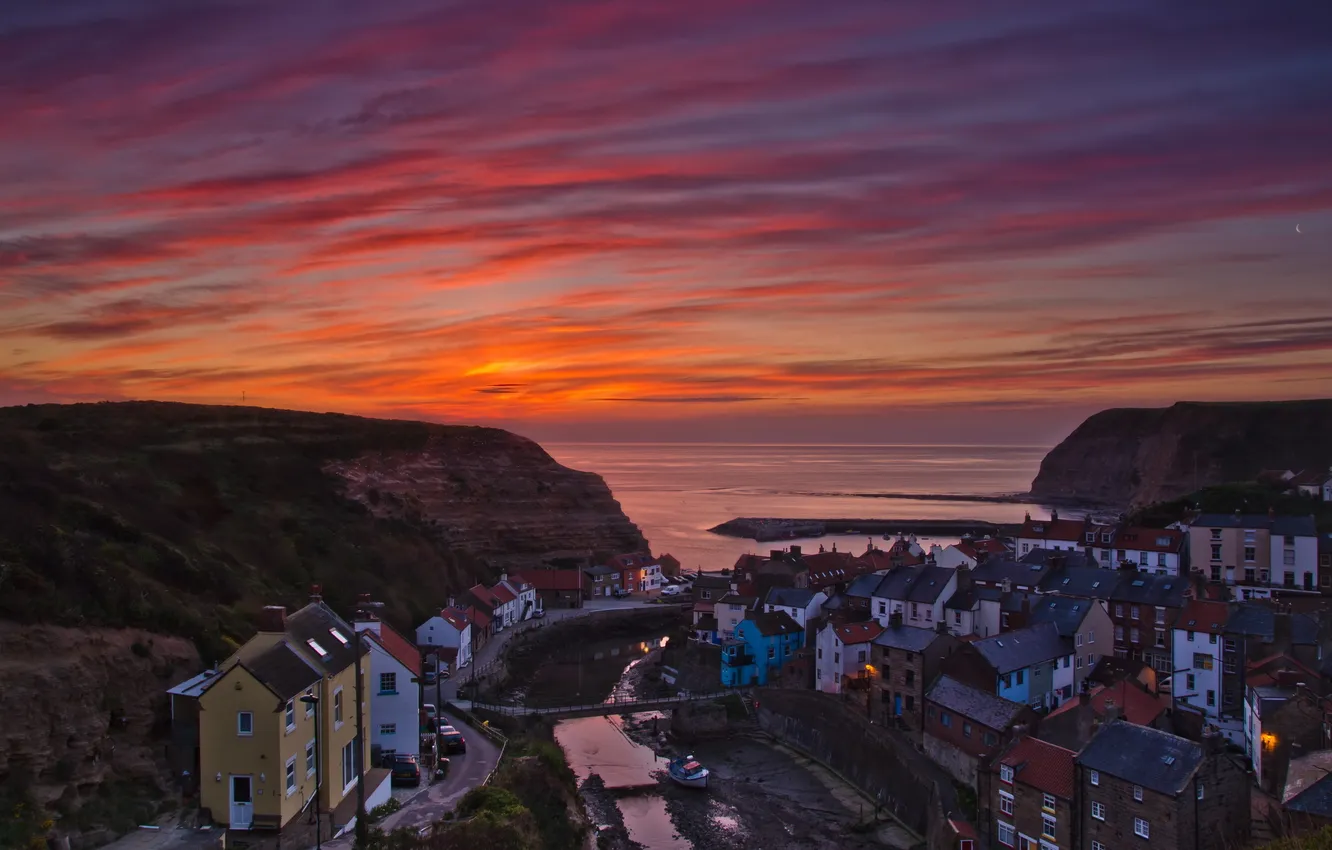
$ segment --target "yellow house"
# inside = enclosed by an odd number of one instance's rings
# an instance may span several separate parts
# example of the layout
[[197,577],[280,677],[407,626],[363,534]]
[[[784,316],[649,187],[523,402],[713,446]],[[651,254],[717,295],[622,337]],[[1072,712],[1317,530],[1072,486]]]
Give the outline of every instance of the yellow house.
[[[314,795],[319,792],[318,808],[329,814],[347,801],[354,806],[357,778],[355,653],[359,645],[354,629],[315,596],[310,604],[288,616],[281,606],[267,606],[261,614],[259,632],[222,665],[198,697],[200,805],[209,810],[214,822],[236,829],[283,829],[302,813],[315,807]],[[362,645],[362,696],[368,694],[370,665]],[[364,696],[364,729],[370,729],[369,700]],[[360,759],[368,757],[368,738],[362,741]]]

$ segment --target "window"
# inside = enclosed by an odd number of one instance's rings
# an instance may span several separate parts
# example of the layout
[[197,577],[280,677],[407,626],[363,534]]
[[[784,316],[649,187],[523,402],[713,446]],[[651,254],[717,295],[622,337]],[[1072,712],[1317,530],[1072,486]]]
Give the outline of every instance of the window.
[[905,707],[907,711],[914,711],[914,697],[908,694],[905,698]]
[[919,616],[918,611],[918,604],[913,602],[911,605],[911,610],[910,614],[912,618],[916,618]]
[[1206,704],[1209,706],[1216,706],[1216,701],[1215,690],[1209,689],[1206,696]]
[[927,607],[925,611],[924,617],[927,622],[932,621],[932,608]]
[[954,624],[961,624],[961,611],[954,611],[953,616],[953,620]]
[[1138,628],[1133,627],[1130,632],[1130,642],[1135,644],[1140,642],[1140,632]]
[[1283,582],[1285,587],[1290,588],[1295,588],[1295,573],[1291,571],[1285,571],[1283,575]]
[[941,710],[940,715],[940,721],[943,726],[947,727],[951,727],[951,715],[946,711]]
[[1115,641],[1118,643],[1123,643],[1125,634],[1123,626],[1115,626],[1114,635]]
[[1124,612],[1122,603],[1116,603],[1115,608],[1115,617],[1123,617]]
[[[315,706],[314,701],[304,702],[305,708],[305,715],[307,719],[314,714]],[[308,689],[304,696],[313,696],[313,691]]]
[[1014,808],[1014,796],[1004,791],[1000,791],[1000,809],[1003,814],[1012,815]]
[[[986,731],[982,737],[983,743],[987,746],[995,746],[998,742],[997,736],[994,733]],[[909,696],[907,700],[910,700]]]
[[858,652],[857,661],[862,664],[866,661],[867,657],[867,651],[864,649],[860,649]]
[[1158,553],[1157,560],[1157,565],[1161,567],[1167,567],[1167,557],[1165,553]]
[[1251,546],[1246,546],[1244,549],[1244,561],[1247,563],[1255,562],[1256,558],[1256,548]]
[[768,659],[775,659],[775,651],[776,649],[774,645],[769,645],[767,652]]
[[1090,644],[1095,642],[1095,634],[1094,629],[1089,629],[1087,633],[1086,642]]
[[346,637],[338,630],[334,628],[329,628],[329,634],[343,646],[347,646],[349,642],[347,637]]
[[1076,668],[1081,669],[1083,666],[1083,656],[1076,656]]
[[291,796],[296,790],[297,785],[296,764],[296,756],[293,756],[287,760],[285,767],[285,784],[286,796]]
[[379,693],[384,694],[397,694],[396,679],[396,672],[380,673]]
[[1139,619],[1139,605],[1132,605],[1130,609],[1130,613],[1131,619],[1135,620]]
[[1195,639],[1195,633],[1191,630],[1186,632],[1186,640],[1189,642],[1193,642]]
[[313,739],[307,743],[305,750],[305,757],[306,773],[307,777],[314,775],[316,771],[316,751],[315,742]]
[[1214,634],[1209,634],[1209,643],[1213,645],[1217,643],[1217,636]]
[[1211,533],[1211,539],[1216,540],[1221,539],[1221,529],[1217,528],[1212,528],[1214,529],[1210,529]]
[[1191,692],[1196,689],[1196,681],[1195,674],[1191,673],[1186,675],[1186,689]]
[[1095,770],[1091,770],[1089,776],[1090,784],[1094,786],[1099,786],[1099,772]]
[[1054,811],[1056,807],[1056,798],[1052,795],[1047,793],[1043,795],[1042,807],[1047,810]]
[[356,755],[354,741],[350,741],[342,748],[341,759],[342,780],[344,789],[348,788],[356,781],[356,765],[355,761]]
[[1155,608],[1155,623],[1158,625],[1165,625],[1165,608]]
[[295,700],[288,700],[285,706],[284,713],[285,725],[287,733],[294,730],[296,722],[295,711]]
[[1142,818],[1134,818],[1134,831],[1137,836],[1144,838],[1150,838],[1150,830],[1148,821]]
[[1019,686],[1023,685],[1024,683],[1025,670],[1017,670],[1016,673],[1016,684]]
[[1165,631],[1158,628],[1155,632],[1155,646],[1158,648],[1165,648]]
[[1196,791],[1196,799],[1200,800],[1204,800],[1204,784],[1200,782],[1197,786]]
[[1133,792],[1133,800],[1140,802],[1143,800],[1143,790],[1142,786],[1134,785],[1132,790]]
[[821,660],[823,657],[823,649],[819,647],[818,652],[818,658]]
[[834,663],[839,665],[840,661],[840,651],[834,651]]
[[1233,659],[1226,659],[1223,663],[1223,671],[1228,674],[1233,674],[1237,673],[1237,662]]
[[1048,814],[1042,814],[1042,836],[1048,838],[1053,839],[1056,834],[1057,822],[1055,817]]
[[387,723],[379,725],[379,733],[381,736],[392,735],[396,735],[396,723]]
[[1082,633],[1077,633],[1075,637],[1075,646],[1080,648],[1083,644],[1083,637]]
[[997,820],[997,837],[1000,844],[1010,847],[1014,847],[1014,828],[1010,825]]
[[1091,809],[1092,817],[1098,820],[1105,821],[1105,808],[1103,804],[1099,802],[1092,802]]
[[1093,841],[1091,847],[1092,845],[1092,850],[1105,850],[1104,846],[1101,842],[1097,841]]
[[1214,658],[1210,655],[1202,653],[1194,653],[1192,666],[1196,669],[1209,671],[1213,669]]
[[334,694],[333,701],[334,710],[333,717],[335,724],[340,725],[343,721],[343,692],[340,687]]
[[240,736],[249,736],[253,735],[253,716],[252,712],[246,711],[240,711],[237,716],[237,734]]
[[306,640],[307,645],[319,656],[322,658],[326,658],[329,654],[317,641],[312,638]]
[[886,601],[879,601],[879,614],[884,615],[887,613],[886,608]]
[[970,738],[972,735],[972,727],[970,723],[964,721],[963,726],[963,731],[964,737]]
[[1212,565],[1210,568],[1211,580],[1218,583],[1221,579],[1221,569],[1219,565]]

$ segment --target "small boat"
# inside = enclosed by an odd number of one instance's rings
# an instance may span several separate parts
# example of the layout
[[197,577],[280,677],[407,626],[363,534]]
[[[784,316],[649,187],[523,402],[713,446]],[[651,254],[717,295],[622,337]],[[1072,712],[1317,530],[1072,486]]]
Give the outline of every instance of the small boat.
[[668,773],[671,779],[678,784],[686,787],[707,788],[709,773],[691,754],[683,757],[671,760],[668,765]]

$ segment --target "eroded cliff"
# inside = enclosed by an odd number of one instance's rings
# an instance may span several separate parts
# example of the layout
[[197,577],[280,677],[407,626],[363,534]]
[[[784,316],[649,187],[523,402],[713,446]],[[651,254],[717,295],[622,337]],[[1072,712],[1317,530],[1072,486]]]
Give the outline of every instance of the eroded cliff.
[[1030,490],[1033,499],[1088,502],[1119,507],[1135,506],[1175,498],[1216,483],[1251,480],[1263,469],[1326,469],[1332,462],[1332,399],[1285,402],[1219,403],[1180,402],[1167,408],[1111,409],[1092,415],[1045,457]]

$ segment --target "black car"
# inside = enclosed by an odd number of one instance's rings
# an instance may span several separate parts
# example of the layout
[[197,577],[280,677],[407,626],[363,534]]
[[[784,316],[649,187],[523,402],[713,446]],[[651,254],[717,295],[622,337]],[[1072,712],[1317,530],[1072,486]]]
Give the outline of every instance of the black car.
[[411,785],[416,786],[421,783],[421,770],[417,755],[405,754],[395,754],[391,770],[391,782],[395,785]]
[[462,734],[454,727],[450,725],[441,725],[439,732],[439,737],[441,744],[442,752],[449,753],[466,753],[466,741]]

